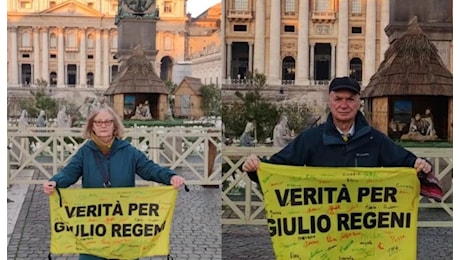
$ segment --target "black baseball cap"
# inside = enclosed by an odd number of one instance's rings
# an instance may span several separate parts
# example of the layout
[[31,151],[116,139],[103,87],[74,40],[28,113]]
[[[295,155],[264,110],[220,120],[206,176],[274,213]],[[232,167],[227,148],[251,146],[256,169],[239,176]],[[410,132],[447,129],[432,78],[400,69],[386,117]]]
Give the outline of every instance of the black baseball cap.
[[355,79],[347,77],[337,77],[339,78],[334,78],[331,82],[329,86],[329,92],[334,91],[345,89],[352,91],[359,94],[361,89],[360,84]]

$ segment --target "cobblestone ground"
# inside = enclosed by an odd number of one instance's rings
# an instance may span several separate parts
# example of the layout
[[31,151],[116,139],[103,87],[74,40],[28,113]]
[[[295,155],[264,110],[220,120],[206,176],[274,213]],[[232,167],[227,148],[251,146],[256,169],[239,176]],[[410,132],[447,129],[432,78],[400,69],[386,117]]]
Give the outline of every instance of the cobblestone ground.
[[[222,225],[222,260],[250,259],[265,260],[274,260],[275,258],[268,230],[265,225]],[[417,234],[417,260],[444,260],[453,259],[453,229],[445,227],[437,228],[419,227]],[[439,209],[420,209],[419,214],[419,220],[427,220],[442,219],[446,218],[446,213]]]
[[[170,254],[175,260],[182,259],[221,259],[221,230],[220,219],[221,213],[220,192],[220,188],[206,188],[199,186],[190,186],[190,191],[186,192],[184,189],[180,189],[176,203],[170,239]],[[41,185],[30,185],[12,235],[7,248],[8,259],[22,260],[48,259],[50,235],[49,204],[47,196],[43,193]],[[62,260],[78,259],[77,255],[52,255],[53,259]],[[153,257],[149,258],[142,258],[142,260],[155,260],[166,259],[166,257]],[[187,173],[179,173],[187,178]]]

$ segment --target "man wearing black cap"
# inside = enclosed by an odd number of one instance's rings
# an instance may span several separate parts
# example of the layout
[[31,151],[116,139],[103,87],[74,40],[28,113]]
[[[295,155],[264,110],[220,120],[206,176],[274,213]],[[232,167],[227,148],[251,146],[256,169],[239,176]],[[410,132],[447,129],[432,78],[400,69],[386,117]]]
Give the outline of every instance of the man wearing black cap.
[[[326,122],[316,127],[304,130],[285,147],[271,157],[267,162],[275,164],[302,166],[345,167],[413,167],[419,172],[427,174],[431,173],[432,167],[428,161],[415,155],[397,144],[386,135],[371,127],[359,109],[361,104],[360,99],[360,93],[361,87],[357,81],[348,77],[334,78],[329,87],[329,93],[328,104],[330,111]],[[257,171],[260,160],[256,155],[249,155],[243,165],[243,169],[253,181],[258,182]],[[430,196],[440,201],[443,191],[438,188]]]

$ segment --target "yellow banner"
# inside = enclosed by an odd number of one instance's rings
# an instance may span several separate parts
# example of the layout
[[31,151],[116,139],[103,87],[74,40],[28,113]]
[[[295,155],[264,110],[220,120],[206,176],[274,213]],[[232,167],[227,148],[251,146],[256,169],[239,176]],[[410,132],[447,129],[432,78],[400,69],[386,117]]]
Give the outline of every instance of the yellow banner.
[[169,237],[177,194],[177,190],[170,186],[162,186],[158,187],[107,188],[77,189],[59,189],[59,193],[55,192],[50,197],[51,242],[50,251],[54,254],[63,254],[86,253],[104,258],[117,259],[134,259],[146,256],[163,255],[169,255]]
[[263,193],[268,227],[277,260],[294,259],[325,260],[330,259],[339,260],[378,259],[416,259],[417,225],[419,198],[419,182],[414,168],[348,168],[284,166],[265,163],[261,163],[258,174]]

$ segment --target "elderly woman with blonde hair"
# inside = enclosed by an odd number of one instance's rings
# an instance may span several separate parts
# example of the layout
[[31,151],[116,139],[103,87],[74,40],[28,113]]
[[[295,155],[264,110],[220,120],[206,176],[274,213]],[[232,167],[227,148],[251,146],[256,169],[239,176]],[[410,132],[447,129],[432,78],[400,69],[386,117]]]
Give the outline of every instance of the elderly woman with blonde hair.
[[[87,119],[83,135],[88,140],[76,153],[72,158],[69,163],[48,181],[43,184],[44,192],[49,195],[53,193],[56,187],[61,188],[68,187],[77,182],[81,177],[82,181],[82,188],[135,187],[135,182],[136,174],[145,180],[152,181],[168,185],[172,185],[177,188],[184,184],[185,180],[170,169],[159,165],[151,160],[142,152],[128,142],[122,139],[124,132],[124,127],[120,118],[111,107],[106,106],[98,108],[90,113]],[[103,259],[96,256],[81,254],[79,259]]]

